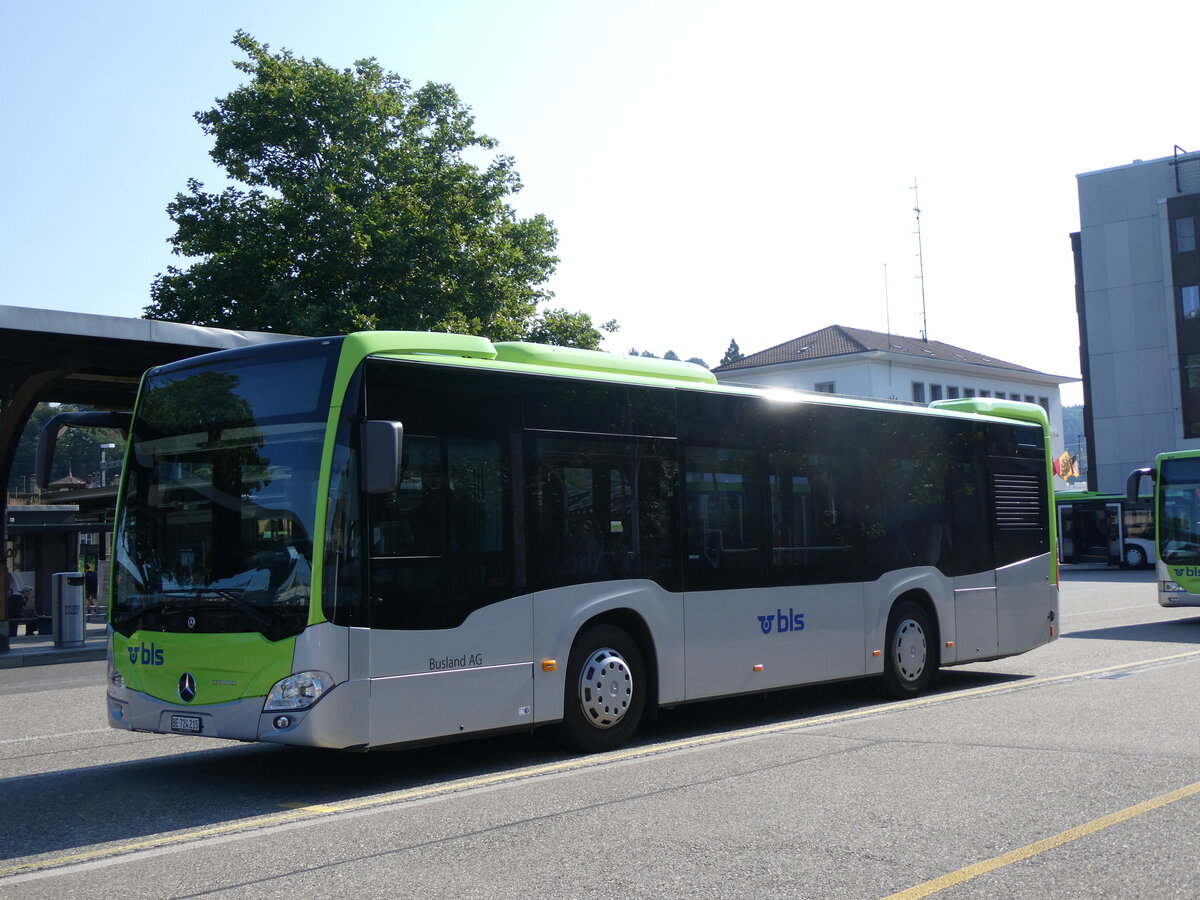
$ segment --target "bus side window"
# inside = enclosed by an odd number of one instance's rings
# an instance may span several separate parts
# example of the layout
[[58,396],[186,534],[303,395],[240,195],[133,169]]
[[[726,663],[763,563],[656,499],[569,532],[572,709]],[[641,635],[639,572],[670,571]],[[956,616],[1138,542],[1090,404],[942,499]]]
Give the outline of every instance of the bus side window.
[[760,586],[767,583],[764,562],[766,545],[764,500],[759,466],[760,454],[745,450],[724,448],[688,447],[685,454],[685,491],[687,526],[687,588],[692,590]]
[[445,488],[439,443],[434,437],[406,437],[404,444],[401,482],[397,490],[390,494],[371,498],[372,510],[371,555],[375,557],[419,556],[437,556],[443,553]]
[[805,454],[784,451],[770,454],[768,484],[771,510],[771,566],[773,583],[782,585],[809,584],[844,581],[857,576],[856,534],[859,524],[852,514],[852,499],[848,493],[852,483],[848,472],[841,471],[844,462],[829,454]]
[[391,495],[372,497],[370,528],[372,604],[371,625],[377,628],[410,629],[458,627],[472,611],[511,595],[513,581],[510,531],[507,526],[510,506],[507,458],[502,440],[491,438],[442,438],[405,436],[401,486]]
[[674,459],[658,441],[614,438],[546,437],[535,440],[536,475],[531,485],[534,542],[538,586],[545,587],[628,578],[652,578],[670,589],[677,582],[672,559],[676,472]]

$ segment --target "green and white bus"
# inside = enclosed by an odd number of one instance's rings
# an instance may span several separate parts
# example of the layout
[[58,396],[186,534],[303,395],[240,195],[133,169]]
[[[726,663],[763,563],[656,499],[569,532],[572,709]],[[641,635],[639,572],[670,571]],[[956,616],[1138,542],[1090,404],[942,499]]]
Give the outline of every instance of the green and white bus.
[[1153,567],[1155,558],[1153,498],[1147,495],[1130,500],[1126,495],[1082,491],[1060,491],[1055,494],[1060,562],[1066,564],[1100,563],[1131,568]]
[[722,385],[696,365],[456,335],[378,332],[256,346],[189,359],[147,372],[132,417],[115,526],[110,611],[109,721],[115,728],[362,751],[554,724],[583,751],[615,749],[656,709],[701,700],[874,675],[894,696],[913,696],[929,686],[937,668],[1022,653],[1054,639],[1059,598],[1047,420],[1039,406],[993,400],[957,400],[921,408]]
[[1143,478],[1150,477],[1153,482],[1156,531],[1158,603],[1165,607],[1200,606],[1200,450],[1164,452],[1157,456],[1153,467],[1135,470],[1129,474],[1126,496],[1137,497]]

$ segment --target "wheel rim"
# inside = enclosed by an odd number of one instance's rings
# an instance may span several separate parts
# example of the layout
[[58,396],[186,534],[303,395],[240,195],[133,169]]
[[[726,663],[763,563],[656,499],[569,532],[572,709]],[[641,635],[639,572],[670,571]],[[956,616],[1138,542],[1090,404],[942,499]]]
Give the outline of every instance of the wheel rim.
[[633,698],[634,685],[630,668],[625,659],[616,651],[610,648],[602,648],[592,654],[580,670],[579,697],[586,721],[595,727],[605,729],[613,727],[620,723],[629,709]]
[[1144,564],[1143,556],[1140,550],[1136,548],[1128,548],[1126,551],[1126,564],[1129,566],[1138,567]]
[[927,651],[926,636],[920,623],[913,619],[907,618],[899,623],[896,633],[895,648],[895,659],[897,671],[903,680],[913,682],[920,678],[926,665]]

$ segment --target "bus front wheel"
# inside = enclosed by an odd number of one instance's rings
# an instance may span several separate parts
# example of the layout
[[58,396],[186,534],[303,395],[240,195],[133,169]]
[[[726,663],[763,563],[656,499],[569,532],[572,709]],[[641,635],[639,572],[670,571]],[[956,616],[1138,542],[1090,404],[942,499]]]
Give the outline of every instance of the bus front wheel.
[[881,684],[888,695],[902,699],[917,696],[931,684],[936,668],[936,650],[933,645],[934,633],[929,615],[923,607],[911,600],[896,604],[889,615],[885,652],[885,666]]
[[585,628],[576,639],[569,658],[562,732],[569,744],[586,752],[601,752],[617,748],[629,740],[638,727],[645,704],[647,686],[642,656],[638,644],[623,630],[613,625],[601,624]]

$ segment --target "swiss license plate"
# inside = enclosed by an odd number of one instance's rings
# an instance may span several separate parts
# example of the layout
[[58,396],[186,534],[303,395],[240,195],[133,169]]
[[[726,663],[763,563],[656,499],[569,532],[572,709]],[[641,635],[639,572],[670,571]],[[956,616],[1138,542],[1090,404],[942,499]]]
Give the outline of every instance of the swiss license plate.
[[202,732],[202,720],[199,716],[172,715],[170,719],[170,727],[172,731],[185,733],[198,734]]

